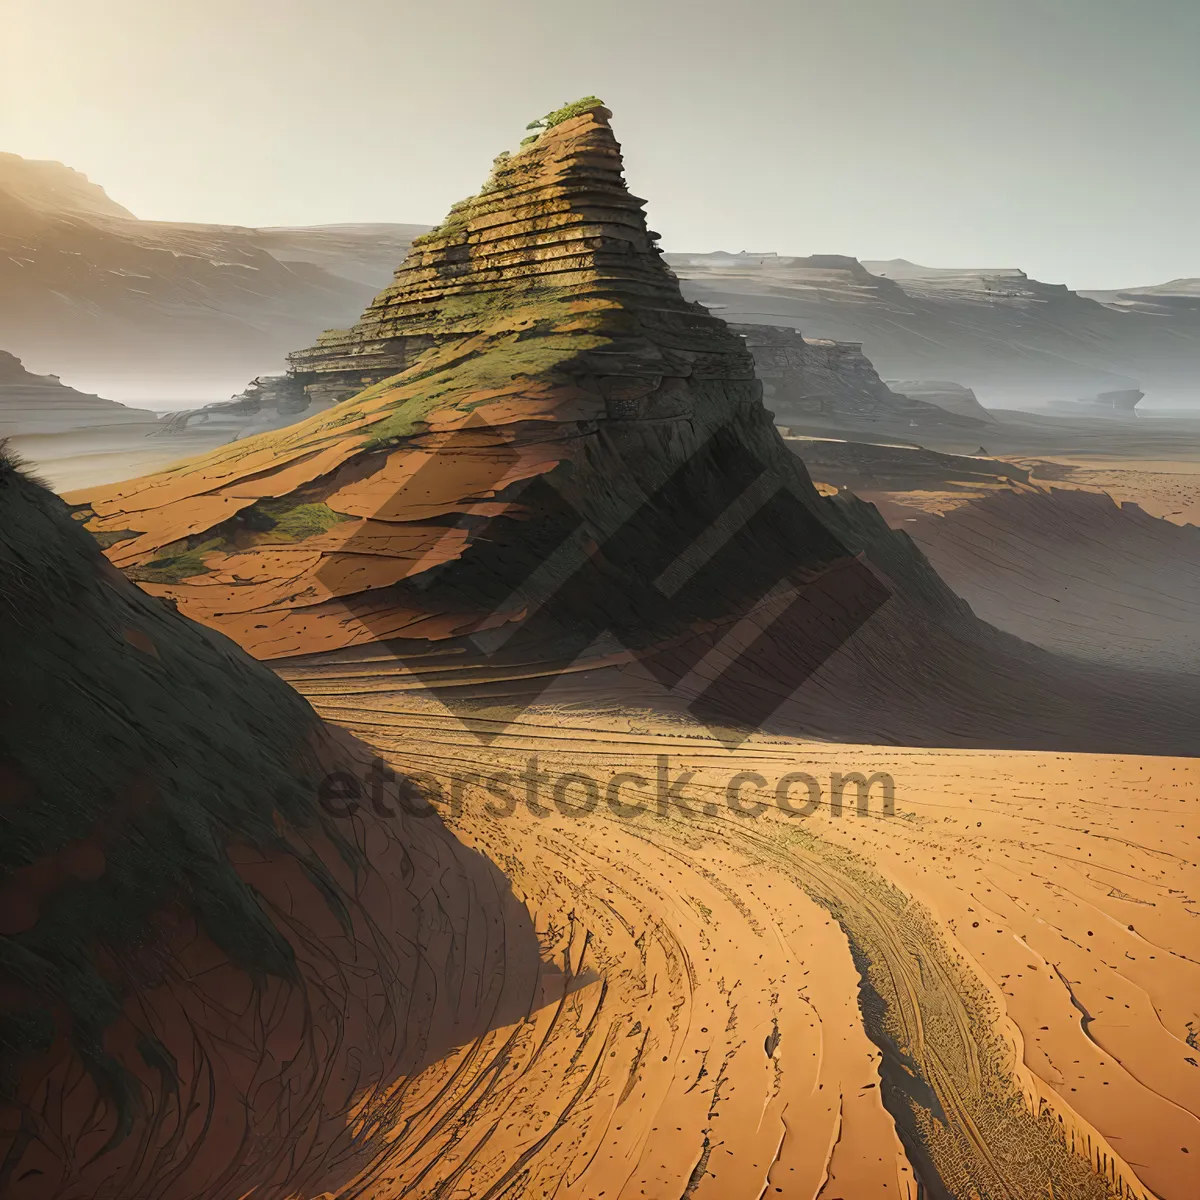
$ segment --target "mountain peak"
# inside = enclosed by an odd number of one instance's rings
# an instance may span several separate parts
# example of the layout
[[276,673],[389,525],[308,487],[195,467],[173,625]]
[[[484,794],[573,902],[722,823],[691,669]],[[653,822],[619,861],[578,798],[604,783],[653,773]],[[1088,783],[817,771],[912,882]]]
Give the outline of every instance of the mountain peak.
[[[79,495],[89,528],[108,542],[110,558],[152,591],[176,598],[182,610],[225,631],[260,657],[277,658],[403,639],[432,642],[525,621],[524,576],[556,545],[555,562],[574,560],[586,582],[547,607],[563,637],[622,621],[630,640],[676,628],[693,614],[687,602],[671,607],[655,593],[635,616],[630,607],[662,570],[642,561],[673,550],[679,509],[689,512],[689,527],[717,519],[754,476],[778,470],[789,520],[812,535],[799,540],[796,561],[810,569],[853,556],[820,528],[819,497],[773,428],[746,344],[717,317],[683,298],[623,177],[621,153],[603,107],[590,106],[547,125],[526,149],[499,158],[483,188],[413,246],[394,279],[350,330],[332,331],[290,359],[295,378],[311,392],[339,401],[303,423],[224,446],[175,470]],[[772,548],[740,541],[724,588],[735,590],[793,534],[769,533]],[[592,552],[639,510],[645,515],[596,564]]]
[[[625,187],[621,150],[609,124],[611,112],[591,96],[547,115],[537,124],[541,130],[515,154],[501,153],[478,193],[454,205],[440,225],[416,239],[390,287],[378,295],[353,328],[325,332],[314,346],[288,357],[293,372],[309,391],[339,400],[404,370],[429,349],[460,337],[479,335],[503,312],[506,320],[525,321],[540,329],[585,318],[592,332],[617,336],[639,362],[624,364],[636,374],[661,374],[662,357],[677,351],[679,338],[716,338],[723,353],[740,359],[739,374],[750,377],[749,359],[721,323],[683,299],[644,216],[643,203]],[[628,342],[636,334],[643,339],[639,348]],[[664,326],[675,327],[663,340]]]

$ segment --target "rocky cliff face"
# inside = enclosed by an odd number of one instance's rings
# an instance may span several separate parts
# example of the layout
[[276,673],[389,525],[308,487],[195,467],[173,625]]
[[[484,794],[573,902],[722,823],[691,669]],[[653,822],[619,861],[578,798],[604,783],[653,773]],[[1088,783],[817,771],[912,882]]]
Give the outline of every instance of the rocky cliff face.
[[[517,153],[500,157],[484,187],[413,247],[395,279],[351,329],[330,332],[292,360],[296,378],[319,396],[352,394],[297,426],[241,440],[167,472],[70,497],[82,519],[130,576],[262,657],[348,664],[358,655],[392,655],[398,670],[454,681],[540,678],[583,662],[647,671],[668,692],[687,683],[694,717],[754,728],[811,678],[821,677],[789,719],[806,729],[851,740],[919,740],[928,734],[1060,745],[1060,718],[1084,738],[1122,737],[1113,698],[1155,686],[1065,676],[1052,661],[978,623],[905,538],[849,493],[823,498],[776,431],[746,342],[706,309],[684,299],[625,183],[607,109],[589,102],[550,116],[545,130]],[[1189,722],[1167,713],[1157,735],[1171,746],[1194,737]]]
[[32,374],[14,355],[0,351],[0,436],[55,433],[109,426],[142,424],[153,427],[157,419],[153,412],[128,407],[100,397],[80,392],[61,383],[57,376]]
[[882,380],[858,343],[804,338],[800,332],[777,326],[732,324],[730,328],[743,337],[754,358],[756,374],[763,384],[764,400],[774,411],[778,424],[823,431],[876,429],[911,437],[914,430],[959,425],[968,429],[976,421],[953,421],[943,409],[889,388]]
[[625,189],[619,149],[600,108],[561,123],[516,156],[502,155],[480,193],[454,207],[443,225],[417,239],[413,252],[396,273],[394,284],[378,296],[352,329],[327,331],[312,348],[288,356],[293,373],[308,389],[341,398],[406,370],[430,349],[487,331],[502,310],[520,309],[538,333],[577,309],[605,345],[578,347],[587,358],[580,364],[612,405],[612,416],[646,414],[665,398],[650,399],[671,378],[751,380],[753,365],[720,321],[682,299],[645,224],[641,203]]
[[803,328],[808,335],[857,342],[885,378],[954,380],[973,389],[989,407],[1040,407],[1053,398],[1065,399],[1140,382],[1150,396],[1194,396],[1197,365],[1200,361],[1200,329],[1195,302],[1179,296],[1168,308],[1151,307],[1167,300],[1163,295],[1111,306],[1015,270],[939,270],[901,261],[863,263],[844,256],[818,255],[807,257],[718,253],[668,255],[687,297],[718,310],[725,319]]

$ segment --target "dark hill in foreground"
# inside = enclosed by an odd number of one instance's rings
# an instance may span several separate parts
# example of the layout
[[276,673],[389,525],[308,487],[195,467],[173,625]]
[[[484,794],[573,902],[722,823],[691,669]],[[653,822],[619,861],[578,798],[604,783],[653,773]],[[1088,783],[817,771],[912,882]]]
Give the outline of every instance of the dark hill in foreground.
[[[342,797],[370,779],[370,757],[354,741],[319,722],[308,703],[223,636],[191,622],[116,572],[63,504],[3,453],[0,462],[0,1194],[9,1200],[78,1196],[174,1200],[253,1193],[314,1195],[343,1188],[369,1162],[382,1169],[388,1157],[370,1133],[387,1115],[382,1091],[446,1045],[468,1039],[513,1008],[512,983],[537,970],[537,946],[500,876],[483,859],[460,848],[437,821],[399,814],[366,830],[320,800],[329,788]],[[466,970],[492,982],[451,1003],[445,980]],[[417,938],[427,904],[442,914],[439,932]],[[398,808],[397,787],[380,779],[384,795]],[[503,948],[492,917],[507,913]]]

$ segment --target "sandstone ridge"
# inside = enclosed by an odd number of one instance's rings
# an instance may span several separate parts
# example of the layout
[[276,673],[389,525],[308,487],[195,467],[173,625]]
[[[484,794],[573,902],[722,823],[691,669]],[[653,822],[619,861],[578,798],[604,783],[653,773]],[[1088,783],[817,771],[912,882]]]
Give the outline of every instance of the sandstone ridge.
[[[684,299],[625,180],[608,110],[598,103],[570,108],[515,154],[499,156],[484,187],[414,245],[395,279],[351,329],[331,332],[293,359],[294,380],[331,406],[296,425],[243,439],[157,474],[69,496],[112,560],[136,581],[265,659],[350,664],[365,656],[392,656],[406,670],[438,671],[465,687],[571,671],[587,661],[644,671],[670,693],[683,682],[703,696],[720,682],[721,719],[752,726],[793,696],[789,727],[859,740],[1060,746],[1135,744],[1116,700],[1155,711],[1150,738],[1163,749],[1195,743],[1181,705],[1161,705],[1159,681],[1063,671],[1055,659],[979,623],[903,534],[891,531],[875,509],[847,492],[822,497],[777,432],[746,342],[710,311]],[[730,663],[714,650],[737,630],[760,627],[762,635]]]

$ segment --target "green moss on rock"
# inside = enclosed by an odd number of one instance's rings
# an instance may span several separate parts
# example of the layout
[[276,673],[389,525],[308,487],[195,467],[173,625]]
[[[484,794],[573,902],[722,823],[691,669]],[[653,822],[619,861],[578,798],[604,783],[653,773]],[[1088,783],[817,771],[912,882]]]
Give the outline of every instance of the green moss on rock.
[[537,129],[542,130],[549,129],[569,119],[581,115],[598,107],[604,107],[603,102],[597,96],[589,95],[572,102],[565,102],[563,106],[549,113],[537,120],[529,123],[526,129]]

